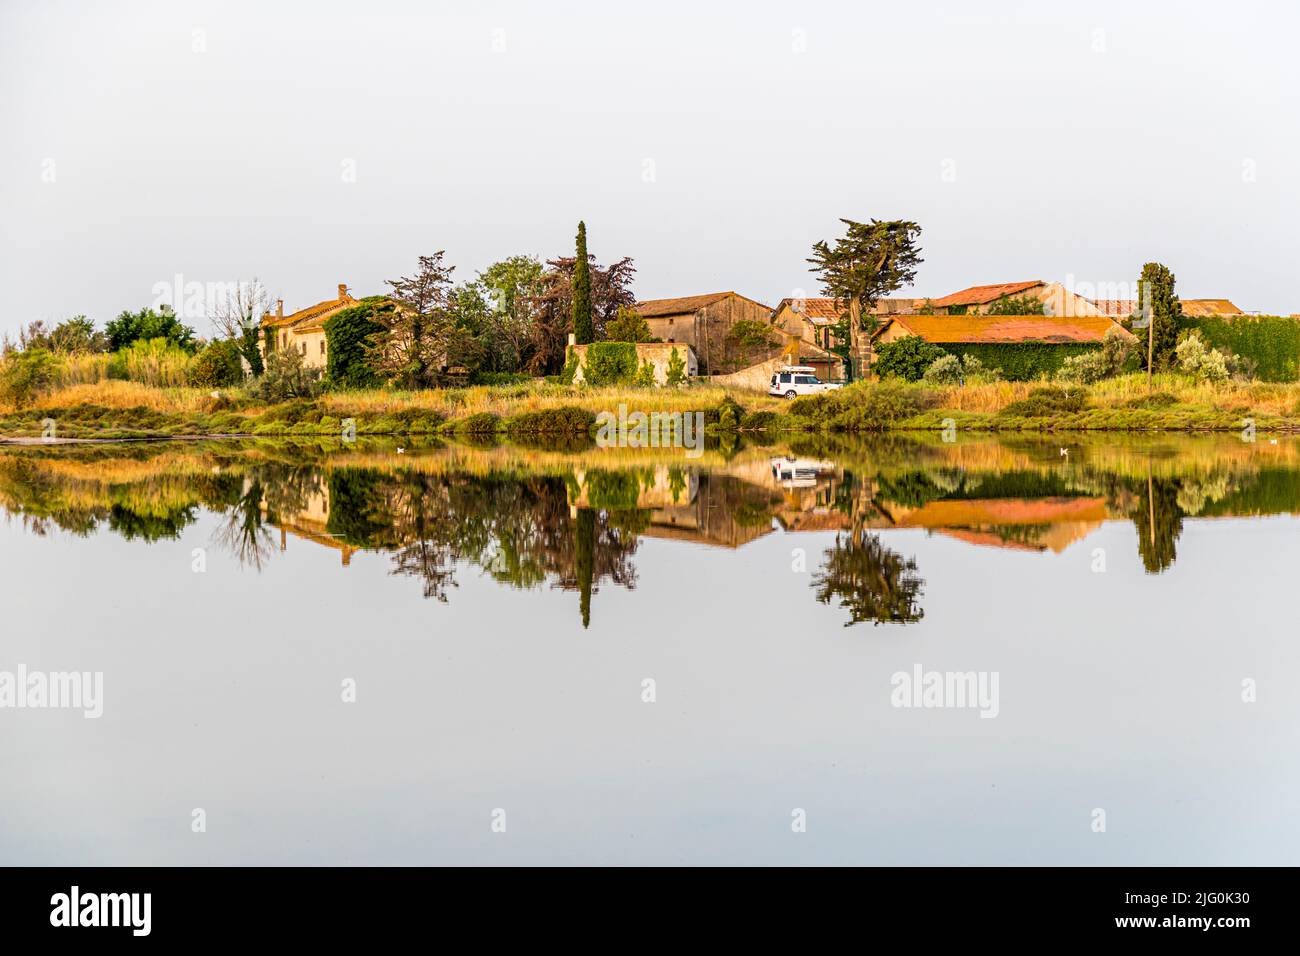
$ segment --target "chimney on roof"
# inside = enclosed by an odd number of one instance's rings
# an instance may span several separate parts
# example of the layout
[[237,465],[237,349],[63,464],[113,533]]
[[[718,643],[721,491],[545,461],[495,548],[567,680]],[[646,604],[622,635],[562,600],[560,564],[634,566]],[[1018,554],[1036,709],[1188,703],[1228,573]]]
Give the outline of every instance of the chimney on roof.
[[283,299],[277,299],[276,310],[276,318],[278,319],[283,318]]
[[338,299],[344,301],[350,298],[346,284],[338,284]]

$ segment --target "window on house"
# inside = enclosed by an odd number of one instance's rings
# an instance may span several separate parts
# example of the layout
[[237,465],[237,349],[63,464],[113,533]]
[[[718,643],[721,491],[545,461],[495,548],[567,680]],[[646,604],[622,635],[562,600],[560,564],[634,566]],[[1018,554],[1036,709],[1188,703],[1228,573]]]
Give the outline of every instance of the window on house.
[[307,352],[307,347],[305,341],[300,344],[300,350],[302,355],[305,356]]
[[326,344],[325,340],[321,340],[320,345],[320,354],[323,356],[326,352]]

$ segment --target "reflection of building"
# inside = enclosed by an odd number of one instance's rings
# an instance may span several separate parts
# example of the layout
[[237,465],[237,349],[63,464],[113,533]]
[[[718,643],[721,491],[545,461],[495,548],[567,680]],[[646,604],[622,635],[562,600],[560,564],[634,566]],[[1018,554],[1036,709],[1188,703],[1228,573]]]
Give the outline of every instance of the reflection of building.
[[291,513],[277,511],[272,515],[265,499],[259,504],[263,519],[280,531],[280,548],[282,552],[287,550],[287,537],[290,533],[296,537],[329,547],[340,551],[343,566],[348,566],[352,555],[360,549],[327,532],[330,508],[328,487],[323,487],[318,491],[307,493],[305,507]]
[[1061,552],[1071,544],[1089,535],[1110,517],[1105,499],[1100,497],[1051,497],[1032,499],[941,499],[916,507],[877,502],[882,516],[868,524],[880,528],[920,528],[934,531],[974,544],[1024,550]]

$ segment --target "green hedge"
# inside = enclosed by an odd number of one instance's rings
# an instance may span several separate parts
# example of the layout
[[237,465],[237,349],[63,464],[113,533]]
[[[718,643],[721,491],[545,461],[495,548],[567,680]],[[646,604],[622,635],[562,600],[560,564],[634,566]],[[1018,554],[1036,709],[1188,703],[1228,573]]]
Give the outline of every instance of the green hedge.
[[1300,379],[1300,320],[1282,316],[1240,316],[1229,318],[1218,316],[1201,318],[1183,318],[1183,328],[1199,330],[1206,342],[1213,347],[1230,351],[1254,363],[1257,377],[1268,382],[1294,382]]
[[1091,352],[1100,348],[1100,344],[1053,344],[1032,342],[1011,344],[944,344],[943,349],[957,356],[970,355],[976,358],[989,369],[998,369],[1004,378],[1011,381],[1033,381],[1044,375],[1051,377],[1060,369],[1067,358]]

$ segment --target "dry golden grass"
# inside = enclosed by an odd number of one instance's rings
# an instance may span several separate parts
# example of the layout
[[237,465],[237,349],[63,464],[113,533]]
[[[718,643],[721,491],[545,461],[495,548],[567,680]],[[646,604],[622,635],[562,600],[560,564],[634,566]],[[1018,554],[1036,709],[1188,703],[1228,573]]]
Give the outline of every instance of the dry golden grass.
[[320,399],[322,409],[329,415],[358,414],[381,415],[412,408],[434,411],[451,418],[487,412],[501,416],[575,405],[594,412],[609,411],[617,413],[619,404],[626,404],[630,411],[655,412],[685,412],[715,406],[729,395],[749,408],[781,409],[782,400],[755,393],[704,385],[681,389],[591,388],[530,383],[510,386],[476,386],[464,389],[412,391],[378,390],[329,393]]
[[214,402],[209,390],[185,387],[161,388],[130,381],[104,380],[95,383],[74,385],[56,390],[41,397],[36,404],[43,409],[54,409],[85,405],[93,405],[107,408],[128,409],[142,406],[158,412],[175,413],[203,412],[209,410]]

